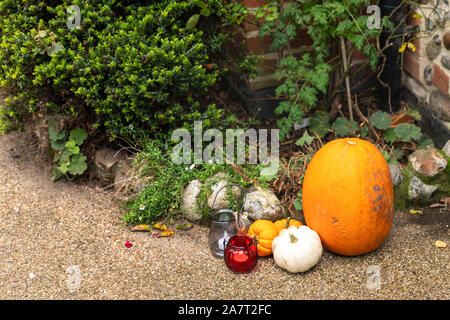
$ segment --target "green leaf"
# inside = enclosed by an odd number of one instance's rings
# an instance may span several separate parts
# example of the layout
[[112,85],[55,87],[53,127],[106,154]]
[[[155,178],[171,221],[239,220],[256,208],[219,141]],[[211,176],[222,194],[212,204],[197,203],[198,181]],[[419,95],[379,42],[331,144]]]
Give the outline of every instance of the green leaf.
[[315,133],[321,138],[322,138],[327,134],[330,127],[329,121],[330,117],[329,113],[321,111],[316,111],[310,120],[310,128],[311,132]]
[[417,141],[420,139],[422,135],[418,126],[411,124],[403,123],[399,125],[394,129],[397,136],[399,138],[405,141],[409,141],[413,139]]
[[198,0],[196,1],[195,1],[197,6],[203,9],[207,8],[207,4],[202,1]]
[[57,150],[55,151],[60,151],[64,149],[65,147],[66,141],[64,140],[51,140],[51,145],[52,149]]
[[85,130],[80,128],[76,128],[71,131],[69,136],[69,140],[73,140],[74,141],[76,145],[81,145],[88,136],[88,135]]
[[196,14],[192,16],[191,16],[189,20],[187,21],[186,26],[186,30],[189,30],[194,28],[198,23],[200,18],[200,14]]
[[367,135],[369,131],[369,129],[367,125],[364,125],[361,129],[361,138],[365,138]]
[[422,117],[418,109],[414,108],[410,109],[407,112],[408,115],[415,120],[419,121],[423,118]]
[[392,143],[396,141],[397,140],[397,136],[394,129],[392,128],[388,128],[384,133],[383,137],[387,142]]
[[296,198],[293,203],[294,206],[296,210],[303,210],[302,199],[298,198]]
[[80,154],[75,154],[77,155],[72,156],[71,160],[70,165],[68,168],[68,172],[73,175],[80,175],[87,169],[86,158],[84,155]]
[[75,155],[80,153],[80,150],[78,146],[76,145],[74,140],[70,140],[66,142],[65,146],[70,153]]
[[338,117],[332,126],[338,136],[346,136],[350,134],[358,129],[358,125],[356,121],[352,120],[347,120],[342,117]]
[[296,143],[297,146],[302,146],[306,143],[308,146],[311,145],[311,144],[314,139],[314,137],[310,136],[306,130],[305,131],[303,135]]
[[422,134],[420,138],[417,142],[419,143],[418,148],[419,149],[424,149],[430,146],[434,146],[434,142],[433,141],[430,137],[425,134]]
[[390,117],[388,113],[382,111],[378,111],[370,117],[370,121],[374,127],[381,130],[385,130],[389,128],[390,124],[392,123],[392,119]]
[[202,15],[206,17],[209,17],[211,13],[211,10],[209,8],[205,8],[201,10],[200,13]]
[[385,159],[388,164],[398,164],[398,163],[395,159],[390,157],[388,153],[386,151],[382,151],[382,153]]

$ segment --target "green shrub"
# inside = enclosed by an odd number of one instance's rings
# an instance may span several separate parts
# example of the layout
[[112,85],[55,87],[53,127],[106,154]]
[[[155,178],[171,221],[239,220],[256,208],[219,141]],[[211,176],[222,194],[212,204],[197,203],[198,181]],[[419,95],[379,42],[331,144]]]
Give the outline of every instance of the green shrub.
[[[219,0],[205,0],[211,11],[209,16],[202,16],[196,27],[187,30],[186,23],[200,9],[197,1],[183,1],[167,0],[147,2],[106,0],[100,1],[75,0],[53,1],[0,0],[0,35],[2,39],[0,50],[0,87],[6,87],[14,96],[22,95],[22,111],[7,107],[1,121],[10,121],[16,113],[21,118],[24,113],[37,111],[46,112],[45,103],[50,102],[59,109],[50,111],[62,114],[73,114],[81,120],[90,122],[96,128],[106,129],[110,138],[124,137],[134,141],[162,130],[179,127],[194,120],[210,118],[211,125],[216,125],[222,114],[213,103],[206,102],[205,97],[222,72],[226,71],[226,65],[221,62],[217,63],[211,58],[219,53],[228,37],[219,22],[227,15],[224,2]],[[67,10],[70,5],[77,5],[81,11],[81,28],[69,29],[66,23],[69,14]]]

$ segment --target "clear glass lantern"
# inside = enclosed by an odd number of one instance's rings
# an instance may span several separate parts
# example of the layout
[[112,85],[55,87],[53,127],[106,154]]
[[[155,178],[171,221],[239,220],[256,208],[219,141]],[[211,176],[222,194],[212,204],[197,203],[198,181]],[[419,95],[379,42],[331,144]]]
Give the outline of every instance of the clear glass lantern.
[[[240,228],[237,221],[237,215],[232,209],[222,208],[218,209],[214,209],[215,202],[218,194],[223,189],[230,186],[238,186],[243,190],[240,186],[236,185],[227,185],[218,190],[215,196],[209,216],[210,220],[210,229],[208,237],[208,241],[211,254],[215,257],[220,258],[224,258],[225,247],[228,241],[231,237],[239,233]],[[242,211],[244,202],[243,201],[241,211]],[[244,200],[245,202],[245,191],[244,193]]]

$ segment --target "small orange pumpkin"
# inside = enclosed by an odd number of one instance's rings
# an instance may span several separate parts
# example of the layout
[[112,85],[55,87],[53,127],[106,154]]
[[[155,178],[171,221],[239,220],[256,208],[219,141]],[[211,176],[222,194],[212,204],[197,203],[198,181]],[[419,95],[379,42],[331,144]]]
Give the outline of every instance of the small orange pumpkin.
[[252,237],[256,237],[258,243],[257,246],[258,256],[269,256],[272,252],[272,240],[278,236],[278,230],[273,222],[268,220],[257,220],[250,226],[247,234]]
[[352,256],[366,253],[375,249],[383,243],[390,231],[393,215],[393,188],[390,171],[387,163],[382,154],[376,146],[367,141],[355,138],[346,138],[332,141],[323,146],[313,157],[306,171],[302,187],[303,203],[303,209],[306,225],[318,233],[324,246],[329,250],[340,255]]
[[282,219],[274,222],[275,225],[279,233],[282,229],[289,227],[290,226],[294,226],[299,227],[303,225],[300,221],[293,219],[291,219],[289,218],[289,225],[287,225],[287,221],[288,219]]

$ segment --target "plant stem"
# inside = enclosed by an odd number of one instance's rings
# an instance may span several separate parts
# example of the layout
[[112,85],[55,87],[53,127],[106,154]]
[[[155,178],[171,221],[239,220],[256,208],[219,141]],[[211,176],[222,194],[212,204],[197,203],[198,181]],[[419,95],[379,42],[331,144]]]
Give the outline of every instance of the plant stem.
[[350,78],[348,72],[348,64],[345,45],[345,40],[343,36],[340,36],[341,52],[342,59],[343,61],[344,73],[346,74],[345,78],[347,95],[348,105],[349,114],[350,120],[353,120],[352,101],[350,85]]

